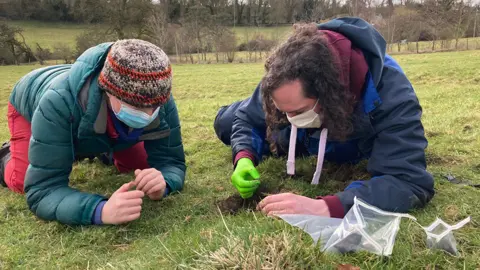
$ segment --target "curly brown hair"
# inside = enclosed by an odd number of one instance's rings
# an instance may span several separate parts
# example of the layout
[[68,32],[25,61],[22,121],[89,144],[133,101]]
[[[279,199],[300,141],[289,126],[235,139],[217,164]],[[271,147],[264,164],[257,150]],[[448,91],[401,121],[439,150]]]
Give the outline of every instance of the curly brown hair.
[[265,66],[266,73],[261,83],[261,88],[267,127],[267,139],[270,144],[270,149],[273,154],[277,154],[277,149],[273,134],[278,132],[280,126],[289,123],[285,114],[277,109],[273,102],[272,97],[273,92],[285,83],[299,79],[306,97],[318,99],[323,117],[323,126],[329,130],[329,137],[342,141],[353,131],[351,116],[354,109],[355,100],[354,96],[345,85],[341,83],[339,69],[340,65],[330,51],[326,38],[317,28],[316,24],[300,24],[294,26],[294,32],[287,40],[274,49],[266,61]]

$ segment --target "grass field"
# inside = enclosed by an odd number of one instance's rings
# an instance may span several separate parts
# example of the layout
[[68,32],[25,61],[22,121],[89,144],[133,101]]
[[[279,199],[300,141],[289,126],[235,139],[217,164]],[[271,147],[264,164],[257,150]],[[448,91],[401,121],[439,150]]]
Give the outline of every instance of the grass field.
[[28,45],[35,50],[36,46],[35,43],[39,43],[41,47],[53,49],[54,46],[59,43],[63,43],[69,45],[73,50],[75,47],[76,37],[84,31],[90,29],[88,25],[68,23],[55,23],[31,21],[12,21],[8,23],[24,30],[23,34]]
[[[103,29],[107,26],[99,26],[83,24],[65,23],[54,22],[56,23],[30,21],[10,21],[9,24],[23,29],[24,30],[23,34],[28,45],[35,49],[35,43],[38,42],[42,47],[53,48],[58,43],[63,43],[67,44],[73,48],[75,48],[76,37],[85,31],[90,29],[97,28]],[[263,35],[265,38],[277,40],[283,38],[288,31],[292,28],[284,25],[279,27],[236,27],[232,29],[236,35],[239,44],[245,41],[249,37],[250,39],[259,34]]]
[[[423,226],[431,223],[437,216],[452,224],[470,215],[473,221],[455,234],[461,256],[453,257],[440,251],[431,251],[426,248],[424,233],[415,223],[403,220],[391,258],[383,258],[363,252],[349,255],[323,255],[307,235],[281,221],[266,217],[257,212],[243,211],[236,215],[220,214],[215,202],[236,193],[229,180],[232,170],[230,149],[222,145],[216,138],[212,125],[218,107],[246,97],[252,92],[263,73],[262,64],[202,65],[175,65],[174,91],[181,117],[188,170],[185,188],[182,193],[167,198],[159,203],[145,200],[141,219],[125,226],[85,227],[72,227],[39,220],[28,210],[24,197],[0,188],[0,269],[22,268],[27,269],[131,269],[225,269],[335,269],[340,264],[350,264],[366,269],[475,269],[480,267],[480,191],[474,188],[451,184],[442,175],[449,173],[478,184],[480,179],[480,51],[396,56],[415,87],[424,110],[423,120],[429,141],[427,153],[429,169],[435,177],[437,194],[426,208],[412,212]],[[282,184],[284,188],[307,196],[324,195],[337,191],[344,186],[345,182],[365,173],[365,163],[353,167],[328,164],[318,187],[313,187],[309,184],[314,168],[312,159],[298,161],[306,176],[294,180],[285,178],[285,159],[267,159],[259,168],[264,183],[271,187]],[[109,194],[123,183],[132,179],[132,175],[117,175],[115,170],[97,163],[82,162],[74,167],[70,182],[74,187],[92,192]],[[9,92],[20,77],[39,66],[0,67],[0,140],[7,140],[9,136],[5,117]]]

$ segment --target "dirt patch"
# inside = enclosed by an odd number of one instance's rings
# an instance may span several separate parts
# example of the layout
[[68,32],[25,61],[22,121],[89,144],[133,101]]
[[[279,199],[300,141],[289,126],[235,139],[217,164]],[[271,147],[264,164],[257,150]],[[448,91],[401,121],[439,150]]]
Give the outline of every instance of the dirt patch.
[[449,207],[448,205],[444,211],[445,215],[445,216],[452,220],[456,220],[459,214],[459,210],[457,206],[455,205],[449,205]]
[[436,137],[442,135],[444,135],[444,133],[442,132],[429,131],[425,131],[425,133],[426,137],[430,137],[431,138]]
[[470,125],[465,125],[463,129],[463,132],[466,133],[473,130],[473,127]]
[[226,214],[232,214],[232,215],[236,214],[241,210],[255,210],[258,203],[264,198],[269,195],[276,194],[280,193],[280,191],[283,185],[276,188],[270,188],[261,183],[255,194],[251,197],[247,199],[243,199],[239,194],[235,194],[223,200],[215,202],[222,212]]
[[462,163],[462,162],[461,158],[447,155],[441,155],[427,151],[426,154],[426,160],[427,164],[444,165],[453,165],[457,164]]

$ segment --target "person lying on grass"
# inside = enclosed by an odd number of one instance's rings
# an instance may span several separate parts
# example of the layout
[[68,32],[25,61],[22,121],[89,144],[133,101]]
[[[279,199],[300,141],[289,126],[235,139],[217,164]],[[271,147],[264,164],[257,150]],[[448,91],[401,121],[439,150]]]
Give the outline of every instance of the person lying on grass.
[[[170,193],[182,189],[186,170],[185,159],[176,104],[171,94],[172,82],[172,72],[169,58],[160,48],[146,41],[130,39],[98,45],[87,50],[71,65],[59,65],[38,69],[26,75],[15,85],[8,104],[8,123],[12,140],[0,149],[1,165],[0,182],[13,191],[26,194],[28,206],[40,218],[68,224],[120,224],[140,218],[142,201],[146,197],[157,201]],[[134,170],[135,180],[122,186],[108,199],[103,196],[79,191],[69,186],[69,176],[72,170],[72,165],[78,156],[86,156],[100,153],[113,153],[115,167],[123,174]],[[137,190],[130,190],[135,185]]]
[[260,175],[255,167],[265,155],[288,156],[287,173],[294,174],[294,157],[318,155],[317,168],[312,183],[318,183],[324,158],[328,161],[338,163],[356,163],[363,159],[368,159],[368,171],[374,177],[364,181],[352,181],[345,190],[332,195],[312,199],[294,194],[281,194],[268,196],[259,203],[258,208],[268,215],[291,213],[327,216],[342,218],[353,204],[355,195],[370,204],[389,211],[405,212],[412,208],[424,206],[434,195],[433,178],[426,170],[425,150],[427,143],[421,121],[422,109],[412,86],[399,65],[389,56],[385,54],[386,42],[373,26],[358,18],[339,18],[320,25],[310,24],[297,26],[293,34],[270,55],[265,64],[266,73],[251,97],[220,109],[215,120],[214,126],[218,137],[223,143],[232,147],[235,169],[231,178],[233,184],[243,198],[251,197],[260,184]]

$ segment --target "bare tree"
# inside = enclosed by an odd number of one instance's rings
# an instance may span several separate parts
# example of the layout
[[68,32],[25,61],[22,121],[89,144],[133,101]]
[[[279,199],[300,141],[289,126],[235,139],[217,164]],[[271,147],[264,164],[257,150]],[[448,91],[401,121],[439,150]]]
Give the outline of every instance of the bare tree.
[[452,11],[452,15],[455,21],[454,30],[455,46],[455,50],[458,50],[458,45],[459,39],[464,37],[467,30],[473,18],[472,17],[474,11],[471,7],[471,1],[468,0],[466,1],[461,0],[455,4],[455,8]]
[[46,60],[48,60],[52,58],[52,53],[48,48],[44,48],[39,45],[39,43],[36,43],[36,48],[35,57],[40,64],[40,65],[44,65]]
[[475,7],[474,22],[473,33],[473,37],[474,39],[477,35],[476,36],[477,26],[477,22],[478,12],[480,8],[480,5]]
[[208,50],[207,38],[209,33],[209,29],[212,25],[212,19],[207,8],[199,5],[190,8],[184,19],[182,21],[183,28],[191,35],[194,37],[195,41],[196,52],[200,58],[201,55],[202,60],[206,60],[206,54]]
[[375,2],[372,0],[348,0],[347,3],[349,9],[349,13],[351,16],[360,17],[370,22],[374,19],[375,15]]
[[246,0],[234,0],[234,20],[236,20],[236,24],[242,24],[243,18],[243,12],[246,6]]
[[220,38],[218,45],[219,45],[219,51],[223,52],[228,62],[231,63],[233,62],[235,58],[236,48],[236,40],[235,35],[232,31],[228,30],[226,30]]
[[148,35],[153,42],[159,46],[163,48],[168,47],[172,37],[169,36],[169,25],[167,15],[165,11],[160,8],[159,7],[148,20]]
[[108,26],[109,24],[109,31],[115,34],[119,39],[123,39],[129,36],[133,36],[137,38],[142,38],[147,32],[148,21],[152,12],[153,8],[151,0],[100,0],[107,2],[104,6],[105,10],[105,19]]
[[[26,44],[25,39],[22,33],[23,31],[21,28],[9,26],[8,23],[0,22],[0,48],[10,53],[14,60],[14,64],[20,64],[21,59],[20,58],[24,57],[26,61],[30,62],[30,61],[35,59],[34,55],[30,47]],[[8,62],[7,59],[0,59],[0,61],[4,62]],[[1,56],[0,54],[0,58],[4,58]]]

